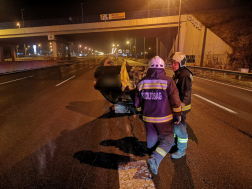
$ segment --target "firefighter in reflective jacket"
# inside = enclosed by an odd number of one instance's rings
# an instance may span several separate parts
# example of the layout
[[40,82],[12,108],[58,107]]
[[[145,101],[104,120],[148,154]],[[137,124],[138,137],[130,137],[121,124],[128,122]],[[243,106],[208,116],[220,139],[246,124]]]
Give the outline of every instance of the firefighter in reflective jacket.
[[140,114],[145,125],[147,140],[147,147],[149,151],[153,147],[155,148],[148,160],[150,166],[150,170],[155,174],[159,173],[158,172],[158,168],[161,161],[170,150],[172,146],[174,141],[173,122],[173,112],[178,118],[178,124],[180,120],[182,112],[181,111],[181,105],[177,88],[174,82],[171,77],[165,75],[165,65],[163,60],[160,57],[156,56],[150,60],[148,67],[149,67],[146,76],[141,79],[137,85],[136,89],[135,100],[135,105]]
[[175,139],[177,136],[177,146],[178,150],[176,152],[172,153],[171,158],[175,159],[179,159],[187,153],[185,151],[187,147],[188,137],[188,136],[186,128],[186,115],[191,109],[191,94],[193,78],[193,74],[186,66],[186,55],[180,52],[175,52],[175,53],[171,55],[170,59],[172,63],[173,70],[175,74],[173,77],[173,79],[175,82],[179,92],[179,95],[181,103],[183,115],[181,117],[181,122],[178,124],[174,124],[174,133]]

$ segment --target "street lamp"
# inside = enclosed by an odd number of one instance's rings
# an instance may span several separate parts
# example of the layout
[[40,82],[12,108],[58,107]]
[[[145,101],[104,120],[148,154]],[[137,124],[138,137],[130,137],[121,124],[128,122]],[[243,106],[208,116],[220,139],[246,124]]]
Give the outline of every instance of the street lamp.
[[131,45],[129,41],[127,41],[127,44],[130,46],[128,46],[130,54],[131,52]]
[[23,23],[23,27],[24,27],[24,23],[23,12],[25,9],[21,9],[22,19]]
[[17,23],[17,27],[18,25],[20,30],[20,23]]
[[83,22],[83,3],[81,3],[82,16],[82,24]]
[[180,0],[179,13],[179,18],[178,31],[178,39],[177,48],[177,52],[179,52],[179,47],[180,33],[180,29],[181,15],[181,0]]
[[78,58],[79,56],[79,48],[83,47],[81,46],[83,45],[79,45],[78,48]]
[[39,46],[38,51],[40,54],[40,50],[41,44],[38,44],[38,48]]
[[84,54],[85,54],[87,47],[85,47],[84,50]]

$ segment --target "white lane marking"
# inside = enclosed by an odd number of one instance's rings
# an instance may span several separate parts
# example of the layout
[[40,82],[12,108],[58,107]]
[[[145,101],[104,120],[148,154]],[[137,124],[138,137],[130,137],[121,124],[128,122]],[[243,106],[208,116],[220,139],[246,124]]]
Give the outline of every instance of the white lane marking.
[[227,84],[220,82],[219,82],[212,80],[202,78],[200,77],[194,76],[192,77],[198,78],[204,80],[210,81],[215,83],[222,84],[228,86],[230,86],[236,88],[241,89],[252,92],[252,90],[240,87],[228,84]]
[[1,85],[13,82],[20,80],[22,80],[30,77],[34,77],[34,75],[30,76],[18,79],[9,81],[8,82],[0,83],[0,85]]
[[196,94],[192,94],[204,100],[217,106],[229,112],[236,114],[238,114],[238,113],[232,110],[220,105],[216,103],[201,96]]
[[93,68],[93,67],[92,65],[89,69]]
[[61,85],[62,84],[75,77],[75,76],[72,77],[56,85],[57,86]]

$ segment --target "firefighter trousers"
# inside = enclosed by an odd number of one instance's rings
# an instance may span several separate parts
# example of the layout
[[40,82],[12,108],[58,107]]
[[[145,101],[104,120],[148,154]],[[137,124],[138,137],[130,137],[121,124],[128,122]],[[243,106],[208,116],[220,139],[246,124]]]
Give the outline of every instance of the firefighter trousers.
[[[151,154],[151,157],[155,158],[157,165],[159,166],[160,163],[165,156],[170,150],[173,144],[174,140],[173,124],[172,121],[168,121],[170,122],[159,123],[155,123],[145,122],[145,126],[147,139],[147,148],[149,148],[149,149],[153,147],[157,144],[155,151]],[[157,145],[158,140],[159,142]]]
[[185,152],[185,151],[187,147],[188,138],[188,134],[186,128],[187,124],[186,126],[186,114],[184,114],[181,116],[181,120],[180,124],[174,124],[174,137],[177,137],[177,144],[178,152]]

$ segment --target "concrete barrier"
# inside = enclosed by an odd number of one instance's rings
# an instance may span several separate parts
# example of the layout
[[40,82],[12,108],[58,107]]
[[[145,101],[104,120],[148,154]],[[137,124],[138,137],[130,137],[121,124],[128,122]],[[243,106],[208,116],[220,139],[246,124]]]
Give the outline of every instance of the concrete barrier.
[[4,62],[0,63],[0,74],[5,74],[18,72],[31,70],[43,68],[57,66],[59,66],[60,65],[56,62],[58,61],[39,60],[34,60],[36,61],[27,61],[9,62]]

